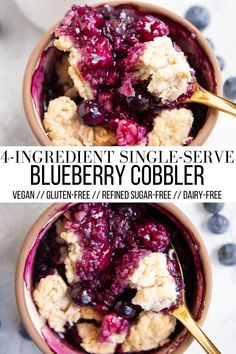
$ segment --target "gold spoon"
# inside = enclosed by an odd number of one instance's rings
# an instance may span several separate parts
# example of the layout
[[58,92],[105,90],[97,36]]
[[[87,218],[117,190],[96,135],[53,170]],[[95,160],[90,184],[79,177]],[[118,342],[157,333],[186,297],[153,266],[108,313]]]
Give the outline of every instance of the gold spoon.
[[195,85],[195,90],[193,94],[190,98],[187,99],[187,102],[191,102],[203,104],[217,109],[223,112],[228,113],[234,116],[236,116],[236,104],[222,97],[220,97],[212,93],[211,93],[202,87],[200,85],[196,80]]
[[[191,315],[186,303],[185,292],[184,288],[181,292],[181,294],[180,299],[178,307],[172,310],[170,310],[170,314],[172,315],[182,323],[199,343],[205,350],[208,354],[221,354],[221,353],[210,340],[194,320]],[[175,249],[173,245],[172,246],[177,261],[178,263],[179,271],[182,279],[184,282],[184,277],[181,265],[177,254]]]

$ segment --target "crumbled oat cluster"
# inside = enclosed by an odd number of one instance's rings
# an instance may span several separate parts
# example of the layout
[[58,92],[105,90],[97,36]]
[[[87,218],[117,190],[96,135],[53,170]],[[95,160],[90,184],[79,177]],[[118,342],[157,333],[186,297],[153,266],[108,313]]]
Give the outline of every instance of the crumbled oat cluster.
[[77,236],[72,232],[74,231],[70,231],[66,230],[68,231],[61,232],[60,237],[66,241],[68,245],[68,254],[66,258],[65,259],[65,273],[67,280],[69,284],[73,284],[75,282],[79,281],[79,277],[76,273],[76,263],[80,261],[82,258],[82,251]]
[[176,325],[176,321],[174,317],[166,314],[160,313],[151,312],[143,311],[140,315],[136,323],[132,326],[128,335],[122,345],[123,352],[139,352],[154,349],[167,343],[170,335],[174,332]]
[[140,262],[138,268],[134,272],[129,278],[129,282],[131,287],[137,289],[137,292],[135,296],[132,300],[133,304],[141,306],[144,310],[148,311],[153,311],[158,312],[166,308],[169,308],[177,300],[178,294],[174,277],[170,273],[168,269],[167,261],[167,257],[164,253],[156,252],[146,255]]
[[102,314],[96,311],[94,307],[90,306],[81,306],[80,309],[80,318],[86,320],[94,320],[98,322],[101,322],[103,318]]
[[[124,6],[112,7],[107,5],[96,8],[74,5],[65,16],[60,25],[55,31],[55,36],[52,47],[58,55],[54,73],[47,81],[48,88],[43,91],[43,108],[44,112],[43,123],[46,132],[54,145],[80,146],[139,145],[159,146],[178,145],[184,145],[187,138],[191,141],[191,129],[192,125],[182,109],[178,109],[181,104],[185,103],[194,91],[195,73],[190,66],[184,53],[169,36],[170,31],[167,25],[157,17],[150,15],[134,6]],[[172,111],[172,118],[176,117],[176,121],[167,125],[168,133],[164,134],[156,123],[158,116],[165,116],[166,111]],[[44,67],[45,53],[42,58],[42,62],[35,77],[40,76],[40,70]],[[37,82],[33,82],[32,87],[37,87]]]
[[57,332],[64,332],[65,328],[64,327],[66,323],[72,324],[77,322],[80,317],[80,309],[77,305],[70,303],[68,295],[68,288],[66,284],[63,280],[59,274],[53,274],[41,279],[33,293],[33,297],[36,304],[38,308],[39,312],[43,319],[48,321],[49,326]]
[[113,354],[115,351],[116,347],[116,343],[111,343],[101,342],[98,340],[100,332],[98,327],[95,325],[91,323],[82,323],[77,325],[78,334],[82,340],[81,342],[81,346],[85,351],[89,353],[100,354]]
[[151,146],[173,146],[184,145],[189,137],[194,118],[193,117],[192,111],[184,108],[170,110],[166,109],[161,111],[154,119],[153,128],[149,134],[148,145]]
[[45,114],[43,124],[46,132],[54,145],[61,146],[83,146],[81,145],[89,146],[114,145],[116,141],[116,137],[112,131],[105,127],[101,127],[99,126],[94,128],[84,124],[77,116],[76,110],[77,110],[76,103],[68,97],[59,97],[59,98],[52,100],[49,105],[48,110]]
[[[174,318],[166,313],[167,309],[177,306],[181,289],[180,276],[174,260],[169,258],[170,241],[171,233],[166,224],[150,215],[148,210],[141,208],[137,205],[121,204],[99,204],[85,203],[71,206],[48,232],[40,242],[36,257],[33,281],[34,286],[33,299],[43,320],[68,343],[78,349],[83,349],[87,352],[93,354],[115,353],[121,350],[125,352],[139,352],[156,348],[169,342],[169,337],[175,331],[176,322]],[[61,249],[65,256],[61,259]]]
[[192,82],[192,71],[182,51],[176,49],[172,41],[169,37],[165,36],[156,38],[152,41],[147,43],[144,51],[137,66],[137,75],[143,80],[149,80],[149,83],[147,87],[148,91],[164,103],[168,102],[172,102],[178,99],[182,95],[188,93],[189,86]]

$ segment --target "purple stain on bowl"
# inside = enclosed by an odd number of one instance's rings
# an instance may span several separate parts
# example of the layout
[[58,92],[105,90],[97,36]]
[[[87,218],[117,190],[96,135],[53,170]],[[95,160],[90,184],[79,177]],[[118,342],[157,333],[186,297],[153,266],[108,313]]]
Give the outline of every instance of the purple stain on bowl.
[[31,249],[26,259],[24,271],[23,275],[27,290],[31,291],[30,290],[32,277],[33,266],[36,253],[41,240],[45,234],[45,233],[55,221],[59,215],[66,211],[72,204],[67,204],[60,209],[56,209],[55,214],[51,216],[49,220],[41,230],[36,237]]
[[40,243],[40,242],[44,235],[46,231],[49,227],[51,223],[51,221],[49,221],[45,226],[39,233],[37,236],[33,245],[26,260],[24,272],[24,279],[26,286],[27,290],[29,290],[30,292],[32,273],[33,265],[37,249]]
[[31,91],[33,100],[37,111],[40,116],[42,116],[43,112],[43,101],[44,89],[47,83],[48,78],[49,78],[54,65],[53,65],[56,61],[58,57],[58,53],[57,49],[53,47],[49,47],[42,53],[37,69],[36,69],[32,78]]

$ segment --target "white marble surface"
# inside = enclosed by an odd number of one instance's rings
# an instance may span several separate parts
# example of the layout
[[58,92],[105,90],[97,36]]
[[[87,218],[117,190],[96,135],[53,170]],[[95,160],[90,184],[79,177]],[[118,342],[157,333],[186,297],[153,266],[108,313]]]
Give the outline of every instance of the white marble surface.
[[[13,0],[0,0],[0,20],[2,27],[0,35],[0,78],[1,85],[0,96],[0,145],[34,145],[35,142],[24,116],[21,97],[21,85],[24,68],[29,55],[36,42],[41,37],[41,32],[33,27],[20,13],[14,6]],[[32,342],[22,339],[17,333],[17,328],[19,321],[14,298],[14,273],[17,254],[25,234],[37,216],[45,209],[47,205],[18,205],[6,204],[0,206],[0,294],[0,319],[2,323],[0,330],[0,354],[31,354],[39,352]],[[223,212],[231,219],[231,226],[229,232],[223,236],[214,236],[208,232],[206,227],[207,215],[199,204],[181,204],[180,206],[193,221],[205,240],[213,265],[214,286],[211,307],[204,328],[219,347],[223,354],[234,354],[236,350],[236,309],[235,305],[236,283],[236,268],[227,268],[219,265],[216,255],[217,249],[226,242],[235,241],[236,237],[236,204],[228,204]],[[236,75],[235,67],[236,57],[235,16],[236,5],[235,0],[202,0],[197,2],[208,7],[212,15],[212,21],[210,26],[204,33],[215,42],[216,52],[226,58],[226,68],[223,74],[225,78],[232,75]],[[223,145],[235,145],[236,120],[221,113],[219,121],[207,144],[218,146]],[[193,0],[159,0],[158,4],[168,7],[182,15],[189,6],[197,3]],[[186,353],[191,354],[198,354],[202,352],[196,343]]]

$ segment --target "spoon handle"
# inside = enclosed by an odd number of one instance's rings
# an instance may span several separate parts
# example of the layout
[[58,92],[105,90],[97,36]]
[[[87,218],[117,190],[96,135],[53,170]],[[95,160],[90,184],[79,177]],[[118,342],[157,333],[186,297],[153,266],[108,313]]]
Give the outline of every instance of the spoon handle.
[[192,102],[199,103],[215,108],[223,112],[228,113],[236,117],[236,104],[226,99],[213,94],[209,92],[200,86],[198,84],[194,93],[189,99],[188,102]]
[[210,340],[204,333],[193,319],[187,308],[184,303],[177,308],[172,312],[172,315],[178,319],[189,331],[193,336],[205,350],[207,354],[221,354],[221,353]]

